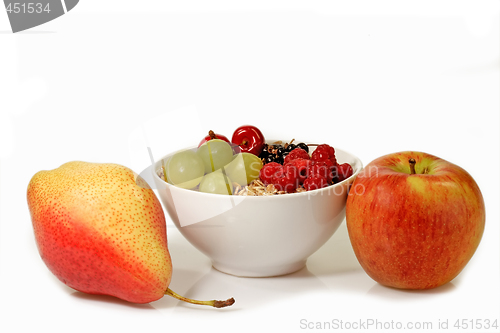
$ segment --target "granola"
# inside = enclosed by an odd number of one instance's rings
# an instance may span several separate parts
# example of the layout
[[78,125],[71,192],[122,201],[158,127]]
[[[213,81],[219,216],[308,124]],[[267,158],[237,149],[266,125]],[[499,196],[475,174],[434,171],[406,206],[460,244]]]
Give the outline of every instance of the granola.
[[[236,183],[234,183],[235,188],[233,194],[243,196],[269,196],[286,194],[286,191],[278,191],[274,185],[275,184],[270,184],[266,186],[259,178],[250,183],[249,185],[243,187]],[[306,190],[302,187],[296,188],[296,192],[303,192]]]

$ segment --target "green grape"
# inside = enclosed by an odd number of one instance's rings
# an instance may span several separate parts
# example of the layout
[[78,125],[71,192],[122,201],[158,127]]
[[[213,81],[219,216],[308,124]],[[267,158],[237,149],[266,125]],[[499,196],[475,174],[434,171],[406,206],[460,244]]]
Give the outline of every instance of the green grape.
[[235,155],[233,159],[229,164],[224,167],[226,174],[235,182],[243,186],[247,185],[252,181],[258,178],[261,169],[263,165],[263,163],[260,158],[253,154],[244,152]]
[[203,162],[199,156],[192,150],[185,150],[175,154],[168,159],[165,170],[168,182],[176,186],[188,189],[196,187],[202,179],[205,170]]
[[213,139],[206,142],[198,148],[197,153],[198,155],[203,161],[205,169],[205,173],[210,173],[219,169],[227,164],[232,161],[233,155],[233,151],[230,145],[226,142],[222,140],[218,139]]
[[228,176],[223,173],[223,169],[219,169],[215,171],[207,174],[206,174],[201,181],[199,188],[200,192],[231,195],[233,193],[232,182]]

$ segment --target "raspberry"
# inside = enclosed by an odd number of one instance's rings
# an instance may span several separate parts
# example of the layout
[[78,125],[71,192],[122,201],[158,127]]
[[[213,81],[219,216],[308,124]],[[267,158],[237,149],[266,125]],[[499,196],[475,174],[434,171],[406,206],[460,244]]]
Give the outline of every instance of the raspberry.
[[305,150],[301,148],[296,148],[293,150],[285,157],[284,164],[287,164],[296,159],[301,158],[309,160],[311,158]]
[[308,175],[308,170],[310,166],[311,162],[309,159],[299,158],[293,160],[287,164],[285,165],[295,166],[298,171],[299,180],[299,184],[302,184],[307,177]]
[[334,174],[332,168],[332,164],[330,160],[323,160],[319,161],[313,161],[310,166],[308,170],[308,175],[320,175],[326,178],[327,182],[330,183],[334,177]]
[[299,185],[299,173],[296,167],[291,165],[286,165],[280,170],[279,170],[273,175],[272,182],[278,191],[285,191],[289,193],[294,192]]
[[305,180],[303,185],[306,190],[309,191],[322,188],[328,186],[328,182],[326,178],[321,175],[315,174],[316,175],[311,175]]
[[335,152],[334,148],[327,144],[319,144],[315,150],[318,153],[323,152],[330,156],[332,156],[336,153]]
[[280,164],[275,162],[271,162],[264,165],[261,169],[259,173],[259,176],[262,181],[265,185],[267,185],[272,183],[272,179],[275,173],[283,169],[283,166]]
[[344,180],[348,178],[353,175],[353,169],[351,165],[347,163],[343,163],[343,164],[338,165],[337,169],[337,173],[336,182],[339,182]]
[[337,165],[334,148],[326,144],[322,144],[317,147],[311,155],[311,160],[323,161],[328,159],[332,162],[333,166]]

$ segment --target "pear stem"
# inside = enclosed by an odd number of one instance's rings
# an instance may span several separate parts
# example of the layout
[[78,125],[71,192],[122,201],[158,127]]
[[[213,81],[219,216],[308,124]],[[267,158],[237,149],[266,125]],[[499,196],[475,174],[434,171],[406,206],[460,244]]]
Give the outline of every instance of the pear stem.
[[416,162],[415,159],[411,158],[409,160],[411,174],[416,174],[415,167]]
[[224,301],[215,300],[205,301],[200,301],[187,298],[177,294],[169,288],[168,287],[165,293],[165,294],[173,297],[179,300],[194,304],[211,306],[213,307],[220,308],[228,306],[231,306],[235,302],[234,298],[231,298]]

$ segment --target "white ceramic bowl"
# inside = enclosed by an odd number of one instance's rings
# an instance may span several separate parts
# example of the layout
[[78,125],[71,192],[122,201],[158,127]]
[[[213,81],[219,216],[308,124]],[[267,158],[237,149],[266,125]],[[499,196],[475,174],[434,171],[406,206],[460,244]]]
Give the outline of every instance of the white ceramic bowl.
[[349,186],[362,168],[362,164],[358,157],[335,147],[338,163],[350,163],[354,171],[353,176],[337,184],[313,191],[271,196],[235,196],[204,193],[180,188],[167,183],[159,176],[162,161],[175,153],[168,154],[154,164],[153,177],[162,202],[171,218],[184,237],[195,247],[210,258],[214,267],[218,270],[232,275],[248,277],[263,277],[283,275],[297,271],[305,266],[307,258],[320,248],[334,233],[345,218],[345,207]]

